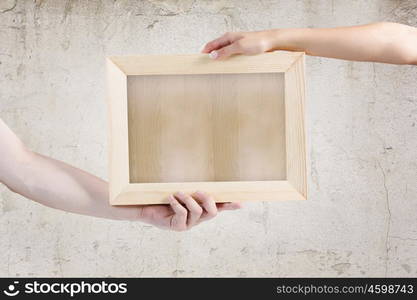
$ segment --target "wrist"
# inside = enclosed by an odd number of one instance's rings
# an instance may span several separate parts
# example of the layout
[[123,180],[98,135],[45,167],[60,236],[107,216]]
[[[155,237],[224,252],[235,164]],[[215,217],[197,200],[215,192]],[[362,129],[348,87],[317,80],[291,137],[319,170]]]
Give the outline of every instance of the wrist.
[[294,51],[306,51],[305,40],[308,35],[312,29],[308,28],[289,28],[287,29],[273,29],[268,31],[268,38],[270,47],[269,51],[281,50]]
[[102,215],[99,216],[101,217],[115,220],[126,221],[138,221],[142,222],[147,223],[147,221],[142,215],[142,211],[143,211],[142,207],[138,206],[129,206],[125,207],[121,206],[111,206],[106,200]]

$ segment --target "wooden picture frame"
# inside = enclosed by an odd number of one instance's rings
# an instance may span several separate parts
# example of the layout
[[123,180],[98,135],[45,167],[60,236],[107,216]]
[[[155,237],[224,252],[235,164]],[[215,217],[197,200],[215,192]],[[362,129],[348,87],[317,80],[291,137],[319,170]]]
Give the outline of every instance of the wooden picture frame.
[[207,55],[117,56],[107,58],[107,78],[109,113],[109,158],[110,204],[117,205],[160,204],[167,203],[167,196],[177,191],[190,192],[200,190],[212,194],[217,202],[285,200],[305,200],[307,195],[306,150],[304,104],[305,94],[304,71],[304,53],[279,51],[253,56],[235,56],[222,61],[211,60]]

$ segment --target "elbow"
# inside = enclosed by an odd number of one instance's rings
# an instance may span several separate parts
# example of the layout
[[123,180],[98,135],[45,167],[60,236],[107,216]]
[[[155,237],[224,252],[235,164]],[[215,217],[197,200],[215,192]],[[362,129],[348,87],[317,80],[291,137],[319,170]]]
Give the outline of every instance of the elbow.
[[408,47],[406,46],[401,52],[399,56],[400,58],[400,63],[406,65],[417,65],[417,46],[416,44],[416,48],[412,47]]
[[32,158],[33,160],[34,153],[27,148],[20,140],[17,146],[16,146],[14,154],[12,158],[12,159],[14,163],[17,167],[26,165],[31,162]]
[[417,59],[409,59],[411,60],[406,60],[404,63],[404,64],[409,65],[416,65],[417,67]]
[[406,64],[411,65],[417,65],[417,53],[414,53],[416,54],[410,56],[406,58]]
[[406,46],[399,49],[396,50],[398,51],[393,51],[391,55],[391,59],[393,63],[401,65],[417,65],[417,49],[412,49]]
[[24,182],[26,170],[27,166],[31,164],[31,163],[34,158],[33,152],[27,149],[23,144],[20,143],[14,146],[13,152],[8,154],[4,164],[2,164],[0,172],[1,174],[0,182],[3,183],[11,192],[22,194],[22,187]]
[[376,31],[380,37],[381,43],[387,56],[389,62],[397,64],[410,65],[417,65],[417,28],[403,24],[387,22],[374,23]]

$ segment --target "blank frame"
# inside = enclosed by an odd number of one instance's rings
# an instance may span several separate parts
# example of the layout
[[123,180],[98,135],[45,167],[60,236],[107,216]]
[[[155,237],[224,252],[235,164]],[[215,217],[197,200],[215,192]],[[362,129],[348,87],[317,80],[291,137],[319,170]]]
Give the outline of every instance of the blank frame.
[[109,130],[110,148],[110,204],[117,205],[157,204],[167,203],[166,196],[176,191],[192,192],[196,190],[203,190],[213,195],[218,202],[253,200],[301,200],[307,198],[304,114],[304,53],[279,51],[250,57],[236,56],[224,61],[212,61],[204,55],[139,56],[110,57],[107,61],[109,110],[110,122]]

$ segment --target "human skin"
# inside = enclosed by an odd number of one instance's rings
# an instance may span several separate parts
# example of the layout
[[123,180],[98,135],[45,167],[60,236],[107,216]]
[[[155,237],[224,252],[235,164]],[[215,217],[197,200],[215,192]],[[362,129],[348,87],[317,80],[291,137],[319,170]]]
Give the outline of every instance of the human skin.
[[404,64],[417,65],[417,28],[397,23],[381,22],[358,26],[330,28],[303,28],[275,29],[253,32],[229,32],[205,45],[202,52],[210,55],[212,59],[224,59],[230,56],[238,54],[252,55],[277,50],[302,51],[309,55],[356,61],[365,61],[395,64]]
[[184,231],[200,223],[216,216],[219,211],[236,209],[241,206],[237,203],[230,203],[216,204],[214,200],[210,195],[199,191],[190,195],[178,192],[168,197],[169,205],[153,205],[118,207],[109,205],[108,183],[100,178],[65,163],[31,151],[25,147],[21,141],[0,118],[0,183],[4,184],[12,191],[46,206],[74,213],[110,219],[138,221],[144,222],[163,229],[170,229],[176,231]]

